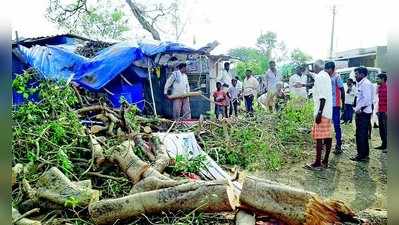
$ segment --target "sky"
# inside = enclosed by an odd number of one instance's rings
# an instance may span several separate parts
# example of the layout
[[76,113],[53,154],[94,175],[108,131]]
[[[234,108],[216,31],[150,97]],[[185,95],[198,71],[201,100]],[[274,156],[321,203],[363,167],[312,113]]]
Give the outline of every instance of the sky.
[[[370,0],[279,0],[272,1],[263,0],[184,0],[185,17],[189,18],[189,22],[180,41],[191,45],[194,37],[199,45],[208,43],[217,40],[220,44],[213,53],[226,53],[229,49],[237,47],[255,47],[256,39],[262,32],[272,31],[276,33],[278,41],[284,41],[288,49],[298,48],[311,55],[314,59],[327,57],[329,52],[332,17],[332,4],[336,5],[336,11],[334,48],[335,52],[358,48],[362,48],[383,45],[387,45],[387,37],[390,27],[389,21],[395,9],[399,8],[399,1],[383,0],[374,1]],[[45,18],[45,11],[49,0],[36,0],[32,1],[20,0],[6,2],[11,9],[10,18],[14,37],[14,30],[18,31],[19,36],[28,37],[44,36],[62,33],[57,27]]]

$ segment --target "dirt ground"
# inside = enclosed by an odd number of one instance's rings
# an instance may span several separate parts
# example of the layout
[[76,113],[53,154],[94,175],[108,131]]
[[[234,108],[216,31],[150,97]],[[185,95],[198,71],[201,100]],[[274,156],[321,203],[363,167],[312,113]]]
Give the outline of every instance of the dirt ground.
[[380,144],[378,128],[373,128],[370,150],[370,161],[366,163],[351,162],[350,158],[356,154],[354,123],[351,125],[342,125],[343,133],[343,147],[344,153],[340,155],[331,154],[330,159],[329,168],[323,171],[310,171],[303,168],[305,164],[314,160],[314,149],[305,149],[305,160],[298,163],[284,165],[284,168],[276,172],[255,172],[251,174],[260,177],[283,183],[315,192],[326,198],[330,198],[344,201],[356,211],[368,208],[387,208],[387,201],[386,197],[387,189],[387,154],[375,149]]

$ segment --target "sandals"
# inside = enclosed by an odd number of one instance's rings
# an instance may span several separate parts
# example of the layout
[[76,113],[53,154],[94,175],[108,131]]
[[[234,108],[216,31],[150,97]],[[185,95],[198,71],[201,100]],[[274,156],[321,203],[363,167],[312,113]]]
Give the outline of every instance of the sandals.
[[306,169],[314,171],[320,171],[324,168],[321,166],[313,166],[312,164],[310,165],[306,165],[305,164],[304,169]]

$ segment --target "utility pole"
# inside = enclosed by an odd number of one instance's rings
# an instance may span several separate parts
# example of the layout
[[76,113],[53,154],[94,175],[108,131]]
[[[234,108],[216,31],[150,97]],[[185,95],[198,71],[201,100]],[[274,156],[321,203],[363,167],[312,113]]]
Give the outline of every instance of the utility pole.
[[329,56],[331,60],[333,58],[334,36],[335,21],[336,9],[336,5],[333,5],[333,11],[332,24],[331,37],[330,48],[330,52]]

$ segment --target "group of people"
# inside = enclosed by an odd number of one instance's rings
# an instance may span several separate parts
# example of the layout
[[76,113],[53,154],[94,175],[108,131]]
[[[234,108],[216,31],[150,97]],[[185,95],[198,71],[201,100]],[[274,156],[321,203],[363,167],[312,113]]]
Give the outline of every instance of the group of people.
[[[290,94],[305,98],[309,97],[310,89],[314,100],[314,123],[312,129],[312,136],[316,143],[316,160],[311,164],[304,166],[308,169],[319,170],[328,167],[328,161],[332,145],[332,125],[334,126],[336,143],[334,153],[343,154],[342,143],[341,119],[346,123],[351,123],[355,114],[357,155],[350,160],[366,163],[369,159],[369,143],[371,124],[371,116],[374,109],[378,107],[377,117],[382,145],[376,148],[386,151],[387,145],[387,73],[379,73],[377,81],[378,85],[377,90],[367,77],[369,71],[364,67],[355,68],[355,80],[349,78],[345,85],[335,70],[335,63],[319,60],[314,63],[313,68],[314,73],[309,81],[309,76],[304,75],[305,67],[296,67],[296,73],[289,79]],[[247,113],[253,115],[253,102],[261,90],[259,81],[253,75],[251,70],[246,70],[246,75],[242,83],[237,77],[232,78],[230,71],[230,64],[226,61],[222,74],[217,78],[216,89],[212,95],[215,106],[215,114],[218,119],[222,117],[237,116],[240,99],[244,99]],[[281,75],[277,72],[275,61],[269,61],[269,68],[261,82],[266,90],[265,106],[272,112],[276,107],[276,99],[284,98],[283,86],[281,80]],[[172,95],[182,96],[189,91],[189,86],[185,63],[181,63],[168,79],[165,85],[164,92],[168,97],[168,90],[172,88]],[[173,119],[191,119],[189,97],[173,98]],[[374,106],[374,95],[376,91],[378,96],[378,105]],[[341,117],[341,107],[345,109]],[[325,148],[324,156],[322,161],[323,148]]]
[[[368,71],[366,67],[359,67],[355,69],[355,75],[356,83],[349,78],[345,87],[340,77],[335,71],[335,66],[334,62],[328,62],[324,64],[322,60],[318,60],[314,65],[314,70],[316,74],[314,77],[314,85],[312,91],[314,102],[314,112],[315,120],[312,129],[312,136],[316,143],[316,159],[311,165],[305,165],[305,169],[320,170],[328,167],[329,156],[332,145],[331,126],[334,126],[336,142],[334,154],[340,154],[343,152],[342,147],[340,120],[340,114],[342,103],[345,107],[343,117],[344,123],[350,123],[352,120],[353,111],[356,115],[355,119],[356,127],[356,143],[357,155],[350,159],[357,162],[367,162],[369,159],[369,131],[371,128],[371,117],[373,110],[373,99],[374,85],[367,79]],[[379,100],[378,103],[378,118],[380,134],[382,144],[375,149],[382,149],[386,153],[387,143],[387,84],[386,86],[387,76],[385,73],[380,73],[377,80],[378,85],[377,92]],[[323,159],[322,158],[323,147],[325,147],[325,151]]]
[[280,74],[277,71],[275,61],[270,61],[268,70],[260,82],[255,78],[251,70],[245,70],[245,77],[241,83],[238,77],[233,77],[230,72],[230,63],[226,62],[223,70],[221,74],[217,79],[216,85],[216,89],[213,93],[213,99],[215,103],[215,114],[218,119],[222,117],[226,118],[233,115],[233,111],[235,116],[237,116],[238,107],[240,104],[240,100],[243,99],[245,104],[245,109],[249,116],[253,116],[254,111],[253,104],[257,96],[266,92],[265,97],[265,101],[261,102],[271,111],[278,110],[278,98],[284,98],[282,78]]

